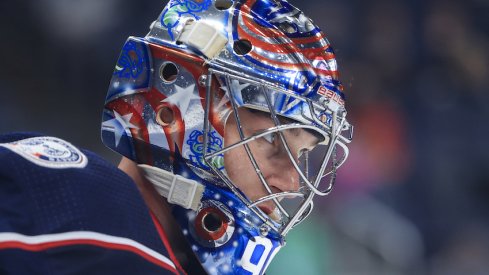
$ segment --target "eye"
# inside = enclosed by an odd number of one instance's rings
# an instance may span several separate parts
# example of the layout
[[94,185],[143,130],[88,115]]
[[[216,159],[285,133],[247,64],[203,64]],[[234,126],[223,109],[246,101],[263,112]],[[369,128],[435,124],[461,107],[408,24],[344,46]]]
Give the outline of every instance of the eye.
[[264,139],[271,144],[273,144],[277,137],[277,133],[273,132],[275,133],[266,134],[268,135],[263,136]]

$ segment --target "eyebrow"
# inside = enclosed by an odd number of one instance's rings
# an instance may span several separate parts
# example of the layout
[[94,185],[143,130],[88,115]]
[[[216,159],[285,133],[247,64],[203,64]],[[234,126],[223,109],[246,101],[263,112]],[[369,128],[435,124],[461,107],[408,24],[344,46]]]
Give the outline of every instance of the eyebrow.
[[[296,137],[297,137],[300,135],[301,131],[302,130],[307,132],[317,138],[319,143],[323,142],[325,139],[325,137],[320,134],[312,129],[308,128],[292,128],[288,130],[291,133]],[[281,124],[289,124],[300,123],[292,119],[280,116],[278,116]]]
[[[306,128],[292,128],[287,130],[294,135],[296,137],[300,136],[301,130],[307,131],[308,133],[312,135],[318,139],[318,144],[324,141],[325,137],[320,134],[312,129]],[[300,124],[300,123],[292,119],[279,115],[277,115],[278,120],[279,120],[281,125],[286,124]],[[274,121],[269,112],[253,109],[249,108],[248,110],[253,113],[258,115],[265,116],[271,119],[273,123]]]

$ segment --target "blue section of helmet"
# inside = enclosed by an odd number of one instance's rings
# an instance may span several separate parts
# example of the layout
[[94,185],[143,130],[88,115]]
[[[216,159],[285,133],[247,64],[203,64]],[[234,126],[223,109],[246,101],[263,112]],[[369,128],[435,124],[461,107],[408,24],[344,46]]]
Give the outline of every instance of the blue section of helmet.
[[262,257],[265,250],[265,246],[261,245],[257,245],[253,253],[252,254],[250,261],[250,263],[257,265]]
[[148,88],[151,77],[151,60],[150,60],[147,46],[141,39],[129,38],[123,47],[115,68],[113,80],[110,85],[106,101],[108,102],[111,99],[126,91]]
[[269,14],[271,13],[272,7],[271,5],[275,5],[270,1],[257,1],[253,7],[253,11],[260,16],[258,17],[253,17],[253,19],[256,23],[260,25],[268,28],[272,28],[273,26],[272,24],[268,22],[270,20],[262,20],[262,18],[270,19],[269,18]]
[[[195,236],[194,221],[191,217],[196,215],[194,211],[184,209],[178,206],[174,206],[173,213],[182,228],[187,239],[190,242],[192,249],[205,269],[213,274],[251,274],[252,270],[247,270],[247,268],[256,267],[259,271],[263,270],[277,250],[282,247],[283,240],[275,232],[271,231],[267,237],[267,247],[259,242],[260,238],[263,239],[259,231],[261,220],[231,192],[224,188],[217,187],[210,183],[205,183],[206,188],[202,200],[207,202],[213,201],[220,205],[224,205],[233,216],[235,228],[233,233],[229,240],[220,246],[214,247],[204,244]],[[252,250],[251,255],[247,254],[245,250]]]
[[147,60],[147,56],[144,52],[143,48],[139,47],[135,41],[129,41],[123,46],[122,53],[118,61],[116,70],[114,74],[121,78],[136,79],[140,76],[144,69],[144,66]]

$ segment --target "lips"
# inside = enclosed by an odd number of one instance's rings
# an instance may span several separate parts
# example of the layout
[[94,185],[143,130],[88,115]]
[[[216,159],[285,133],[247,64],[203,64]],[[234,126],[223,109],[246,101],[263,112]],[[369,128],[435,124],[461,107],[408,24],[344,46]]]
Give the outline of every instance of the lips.
[[260,210],[262,210],[265,214],[270,215],[273,211],[274,210],[270,207],[265,205],[261,205],[259,206]]
[[280,212],[277,207],[272,207],[265,205],[259,206],[259,208],[268,216],[273,220],[276,222],[280,222],[282,217],[281,213]]

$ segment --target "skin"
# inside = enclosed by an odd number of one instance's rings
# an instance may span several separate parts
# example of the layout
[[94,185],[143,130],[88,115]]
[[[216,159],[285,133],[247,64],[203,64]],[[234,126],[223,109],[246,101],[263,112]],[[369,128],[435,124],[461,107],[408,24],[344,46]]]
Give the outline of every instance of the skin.
[[[198,274],[202,273],[202,268],[188,246],[176,222],[171,214],[171,207],[166,199],[159,195],[151,183],[145,178],[143,173],[134,162],[124,157],[119,164],[119,168],[132,178],[140,192],[147,206],[155,216],[164,229],[173,250],[180,263],[189,274]],[[261,138],[249,143],[250,148],[266,181],[274,193],[289,191],[297,191],[299,187],[299,176],[283,146],[277,134],[275,137]],[[261,182],[243,146],[240,146],[225,153],[224,160],[227,173],[233,182],[250,200],[254,201],[269,194]],[[242,108],[238,111],[243,132],[247,137],[275,126],[273,121],[267,113]],[[291,150],[297,160],[302,150],[310,150],[317,144],[318,140],[315,136],[303,130],[298,129],[284,132],[284,135]],[[240,138],[235,118],[232,113],[226,122],[225,141],[226,147],[240,141]],[[271,214],[276,207],[273,201],[267,201],[258,206],[267,214]]]
[[[249,143],[250,149],[265,179],[273,193],[278,193],[288,191],[297,191],[299,188],[299,175],[294,166],[277,132],[273,137],[261,138]],[[224,159],[225,167],[228,175],[233,182],[251,201],[255,201],[260,198],[269,194],[261,182],[248,155],[244,146],[240,146],[235,149],[229,151],[225,154]],[[254,134],[262,132],[267,129],[276,126],[268,113],[241,108],[238,113],[244,135],[248,137]],[[308,132],[300,129],[292,129],[284,132],[284,136],[291,151],[294,155],[296,162],[302,151],[307,150],[311,150],[319,141],[315,136]],[[226,147],[240,141],[240,137],[237,126],[236,120],[234,115],[230,115],[226,124],[226,129],[224,142]],[[267,214],[271,214],[275,210],[276,206],[274,202],[270,200],[257,205]]]

